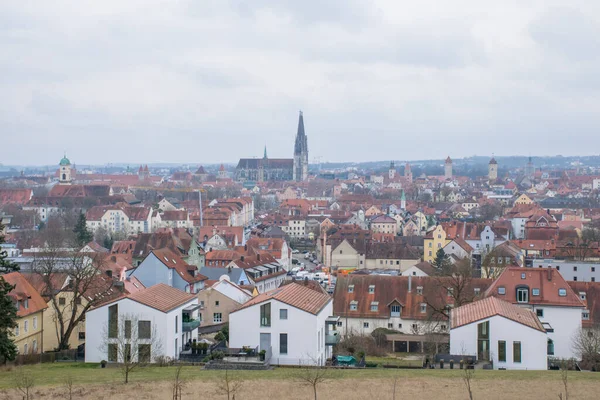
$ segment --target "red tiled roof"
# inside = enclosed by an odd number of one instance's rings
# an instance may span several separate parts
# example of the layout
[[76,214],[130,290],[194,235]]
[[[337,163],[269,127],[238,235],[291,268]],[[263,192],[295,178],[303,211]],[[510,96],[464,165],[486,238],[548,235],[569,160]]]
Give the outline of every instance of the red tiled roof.
[[[551,268],[546,269],[534,268],[511,267],[505,269],[497,279],[490,285],[485,294],[486,297],[492,296],[500,298],[511,303],[517,304],[516,291],[517,287],[522,286],[529,288],[529,304],[553,305],[567,307],[583,307],[585,306],[559,272]],[[504,296],[498,293],[498,287],[505,287],[505,292]],[[531,289],[539,289],[539,296],[534,296]],[[559,289],[565,289],[565,296],[559,296]]]
[[135,293],[128,295],[127,298],[166,313],[186,303],[196,299],[196,295],[186,293],[180,290],[161,283],[139,291]]
[[451,327],[452,329],[469,324],[498,315],[542,332],[546,332],[544,328],[534,312],[531,310],[520,307],[494,297],[489,297],[451,310]]
[[[17,312],[17,317],[23,317],[43,310],[47,308],[47,304],[38,292],[27,280],[20,272],[12,272],[0,276],[0,279],[4,279],[8,283],[13,286],[15,286],[8,296],[16,300],[20,301],[20,306]],[[24,308],[24,300],[28,299],[28,308]]]
[[309,313],[316,315],[333,299],[326,294],[317,292],[309,287],[296,283],[292,283],[259,295],[249,301],[234,312],[271,300],[276,300]]
[[10,189],[4,188],[0,190],[0,205],[13,204],[25,205],[30,201],[33,195],[32,189]]
[[164,221],[186,221],[189,219],[188,214],[188,212],[184,210],[174,210],[170,211],[164,211],[161,215],[161,219]]
[[[158,250],[152,250],[151,253],[166,266],[170,269],[175,269],[179,276],[187,282],[190,283],[198,282],[207,279],[207,277],[197,272],[197,266],[188,264],[176,254],[167,248],[165,248]],[[194,270],[194,276],[189,272]]]

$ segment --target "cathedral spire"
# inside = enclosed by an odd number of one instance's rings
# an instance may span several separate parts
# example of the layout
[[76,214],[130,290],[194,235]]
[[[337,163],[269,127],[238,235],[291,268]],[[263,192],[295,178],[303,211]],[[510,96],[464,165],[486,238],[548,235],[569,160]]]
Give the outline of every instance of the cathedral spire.
[[263,159],[267,159],[268,158],[267,155],[267,147],[265,144],[264,151]]
[[299,181],[306,181],[308,177],[308,153],[307,136],[306,136],[302,111],[299,111],[299,116],[298,125],[294,149],[294,157],[293,172],[294,180]]
[[307,143],[305,131],[304,126],[303,115],[302,111],[299,111],[299,116],[297,132],[295,144],[294,154],[300,154],[304,151],[307,151]]

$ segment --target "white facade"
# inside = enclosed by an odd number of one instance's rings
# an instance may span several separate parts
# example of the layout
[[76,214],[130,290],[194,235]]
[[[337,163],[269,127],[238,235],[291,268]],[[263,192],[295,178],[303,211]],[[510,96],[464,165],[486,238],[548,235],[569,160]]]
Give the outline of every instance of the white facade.
[[415,276],[424,277],[429,276],[428,274],[424,272],[415,265],[402,272],[402,276]]
[[[85,321],[86,327],[85,362],[99,362],[103,360],[109,360],[106,342],[112,339],[107,339],[109,307],[114,305],[118,306],[119,321],[131,315],[132,320],[143,321],[150,321],[152,328],[152,334],[156,333],[157,337],[146,341],[159,344],[157,349],[152,349],[151,358],[154,363],[155,358],[162,355],[178,359],[180,350],[188,340],[197,338],[197,328],[188,332],[183,332],[182,316],[184,308],[197,304],[198,300],[195,298],[184,304],[166,313],[127,298],[87,311]],[[145,343],[140,338],[139,343]],[[119,329],[123,324],[119,323]]]
[[548,338],[553,341],[554,347],[554,357],[564,359],[576,358],[577,354],[573,351],[572,347],[573,339],[580,328],[582,324],[582,315],[583,307],[563,307],[551,306],[533,305],[532,309],[538,316],[539,320],[543,323],[548,323],[554,332],[547,332]]
[[93,233],[101,227],[103,227],[108,233],[122,232],[128,234],[137,234],[138,232],[149,233],[153,231],[152,216],[152,211],[148,212],[145,219],[132,219],[124,210],[116,208],[109,208],[98,220],[88,217],[86,224],[87,228]]
[[[526,370],[547,370],[547,335],[543,332],[497,315],[488,318],[455,328],[450,331],[450,353],[454,355],[467,355],[477,357],[478,333],[478,324],[489,321],[489,340],[490,358],[493,362],[494,369],[500,368]],[[514,342],[520,342],[521,358],[520,362],[515,362],[513,350]],[[505,341],[505,361],[499,361],[499,341]]]
[[[340,317],[337,329],[344,335],[370,335],[376,328],[385,328],[395,330],[405,334],[424,334],[433,327],[429,325],[427,320],[404,319],[401,317],[390,317],[388,318],[348,317]],[[448,322],[442,322],[436,327],[436,331],[447,332]]]
[[[326,319],[333,314],[333,302],[331,301],[316,315],[310,313],[273,299],[230,313],[229,319],[230,333],[229,347],[234,348],[240,348],[247,346],[254,348],[258,346],[271,354],[271,364],[284,365],[293,365],[308,364],[325,365],[326,360],[332,356],[331,346],[325,345],[327,332]],[[261,326],[261,305],[271,303],[271,315],[270,326]],[[287,334],[287,353],[281,353],[280,340],[282,334]],[[287,310],[287,319],[282,319],[282,310]]]

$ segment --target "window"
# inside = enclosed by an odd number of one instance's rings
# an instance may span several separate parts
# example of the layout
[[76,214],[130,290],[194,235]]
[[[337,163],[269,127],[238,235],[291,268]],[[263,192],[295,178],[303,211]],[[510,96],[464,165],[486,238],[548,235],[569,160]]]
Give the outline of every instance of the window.
[[20,327],[18,323],[17,323],[15,327],[14,334],[16,336],[18,336],[20,332],[19,333]]
[[527,303],[528,301],[528,297],[529,293],[527,288],[517,288],[517,293],[516,291],[517,297],[517,302],[522,303]]
[[371,305],[370,310],[373,312],[377,312],[378,310],[378,302],[371,302]]
[[402,329],[402,324],[400,324],[402,323],[398,324],[398,329]]
[[287,320],[288,318],[288,309],[280,309],[280,320]]
[[27,309],[28,309],[28,299],[27,297],[24,301],[24,308]]
[[474,288],[474,293],[475,295],[479,295],[480,293],[480,288]]
[[222,313],[214,313],[213,316],[213,321],[214,323],[218,323],[222,322]]
[[373,294],[375,290],[375,285],[369,285],[369,286],[368,290],[370,294]]
[[215,301],[215,307],[218,307],[220,303],[219,301]]
[[389,323],[387,324],[388,328],[388,329],[392,329],[393,327],[393,323]]
[[577,271],[577,266],[574,266],[573,269],[573,271]]
[[64,306],[66,303],[66,299],[63,297],[59,297],[59,305]]
[[356,301],[351,301],[350,304],[350,310],[357,310],[358,304],[358,302]]
[[37,341],[35,338],[32,343],[32,353],[37,353]]
[[138,338],[141,339],[151,339],[151,321],[138,321]]
[[349,285],[348,288],[348,293],[353,293],[354,291],[354,285]]
[[138,346],[138,361],[141,362],[146,362],[146,363],[151,361],[151,345],[149,344],[141,344],[139,345]]
[[364,322],[363,324],[363,328],[369,328],[369,322]]
[[118,360],[118,356],[117,358],[118,351],[117,344],[113,343],[109,343],[111,344],[108,344],[108,361],[111,362],[117,362]]
[[24,350],[23,354],[26,354],[24,355],[28,354],[28,344],[26,343],[23,348],[24,348]]
[[338,321],[337,324],[338,327],[342,327],[342,321]]
[[81,340],[85,340],[85,332],[79,332],[78,335],[78,339]]
[[417,295],[422,295],[423,293],[423,288],[422,286],[418,286],[417,289]]
[[521,343],[520,341],[516,341],[514,342],[513,343],[513,362],[517,363],[521,363]]
[[400,317],[400,305],[396,304],[391,306],[391,316],[394,317]]
[[33,328],[34,330],[37,329],[37,317],[34,316],[33,319]]
[[131,336],[132,320],[126,320],[124,323],[124,337],[130,340]]
[[427,304],[425,303],[421,303],[420,306],[420,312],[422,313],[426,313],[427,309]]
[[441,331],[445,331],[447,330],[447,326],[445,324],[441,324],[443,325],[440,325],[440,329]]
[[595,277],[592,277],[591,280],[591,282],[595,282]]
[[28,332],[28,328],[29,322],[30,321],[26,320],[25,319],[23,329],[26,334]]
[[521,279],[526,279],[526,273],[521,273]]
[[271,326],[271,303],[267,303],[260,306],[260,326],[269,327]]
[[118,304],[116,304],[108,307],[108,337],[111,338],[117,338],[118,334]]
[[536,313],[537,317],[543,317],[544,315],[544,313],[543,309],[536,309]]
[[562,288],[561,287],[558,291],[559,296],[564,297],[566,297],[567,292],[566,289]]
[[547,354],[550,355],[554,355],[554,345],[553,340],[549,339],[548,338],[547,345]]
[[579,292],[580,299],[582,300],[586,300],[586,293],[584,292]]
[[556,266],[556,268],[559,272],[560,270],[560,266]]
[[540,289],[538,288],[533,288],[532,291],[532,295],[535,296],[539,296],[540,294]]
[[582,319],[585,320],[589,320],[590,316],[589,310],[584,310],[582,313]]
[[418,324],[412,324],[411,328],[412,328],[413,331],[418,332]]
[[279,345],[280,343],[279,353],[282,354],[287,354],[288,352],[288,337],[287,333],[282,333],[280,334],[280,338]]
[[498,361],[501,362],[506,362],[506,342],[504,341],[498,341]]
[[454,292],[454,288],[450,287],[451,288],[447,288],[447,296],[451,297],[452,295],[453,297]]
[[595,272],[595,267],[591,267],[591,272]]

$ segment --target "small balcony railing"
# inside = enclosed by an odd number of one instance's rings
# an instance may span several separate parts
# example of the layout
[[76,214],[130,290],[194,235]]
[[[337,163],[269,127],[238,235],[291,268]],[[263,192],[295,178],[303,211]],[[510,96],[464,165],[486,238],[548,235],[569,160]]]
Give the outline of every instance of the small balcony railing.
[[200,326],[200,321],[198,320],[194,320],[192,321],[182,322],[182,331],[184,332],[188,332],[192,331]]

